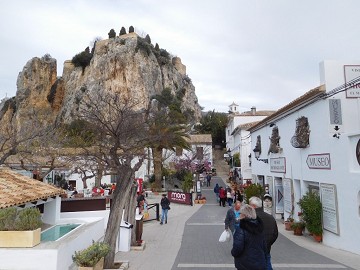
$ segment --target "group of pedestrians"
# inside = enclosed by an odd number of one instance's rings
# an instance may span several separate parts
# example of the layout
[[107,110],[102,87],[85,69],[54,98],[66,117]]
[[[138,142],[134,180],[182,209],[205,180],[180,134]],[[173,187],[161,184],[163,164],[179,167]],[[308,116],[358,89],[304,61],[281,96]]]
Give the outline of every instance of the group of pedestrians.
[[214,192],[216,196],[216,197],[220,207],[221,206],[225,207],[227,202],[227,204],[230,208],[234,202],[238,201],[242,202],[243,200],[243,196],[240,191],[240,187],[239,189],[236,184],[233,188],[229,186],[226,186],[226,188],[224,188],[216,183],[215,187],[214,188]]
[[231,231],[233,235],[233,245],[231,253],[234,258],[235,266],[238,270],[244,270],[248,269],[257,270],[272,270],[271,259],[270,253],[272,244],[275,242],[278,236],[278,228],[275,218],[271,215],[263,211],[262,206],[262,200],[258,197],[251,197],[249,200],[249,204],[243,204],[239,201],[235,202],[233,207],[228,210],[225,219],[225,229]]

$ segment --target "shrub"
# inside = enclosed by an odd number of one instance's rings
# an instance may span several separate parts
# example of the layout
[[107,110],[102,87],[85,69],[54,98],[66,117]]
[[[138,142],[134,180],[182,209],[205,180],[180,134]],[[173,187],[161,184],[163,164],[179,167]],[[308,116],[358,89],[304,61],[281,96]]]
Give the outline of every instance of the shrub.
[[16,229],[20,231],[34,230],[41,227],[42,223],[41,218],[41,214],[39,210],[40,209],[33,207],[35,208],[26,208],[18,212],[18,217],[15,224]]
[[151,46],[145,41],[145,39],[138,37],[137,40],[137,45],[135,49],[135,52],[139,52],[137,51],[140,50],[144,52],[149,56],[152,50]]
[[151,44],[151,39],[149,35],[147,34],[145,38],[145,41],[149,44]]
[[133,33],[134,32],[134,28],[135,27],[131,26],[129,28],[129,33]]
[[92,54],[91,54],[88,46],[84,51],[76,55],[72,58],[72,63],[77,67],[81,66],[83,69],[83,73],[87,65],[89,65],[92,58]]
[[17,214],[17,212],[16,208],[12,207],[10,208],[0,209],[0,231],[10,231],[15,230],[14,227]]
[[95,242],[93,241],[92,245],[85,249],[80,251],[75,251],[75,253],[72,257],[74,263],[75,262],[78,266],[89,267],[95,266],[98,261],[102,258],[106,256],[110,251],[110,247],[108,244],[101,242]]
[[259,184],[252,184],[250,185],[244,189],[245,196],[245,200],[247,204],[249,203],[249,199],[253,196],[258,196],[256,197],[262,198],[264,193],[264,188]]
[[124,35],[126,34],[126,30],[123,26],[120,31],[119,36]]
[[310,233],[312,233],[316,235],[321,235],[323,231],[322,224],[322,206],[320,198],[318,194],[317,193],[308,191],[299,201],[298,203],[302,210],[303,221],[304,220],[306,224],[306,227]]
[[116,33],[114,29],[111,29],[108,34],[109,38],[113,38],[116,37]]
[[0,231],[21,231],[34,230],[40,228],[42,224],[41,218],[41,214],[38,208],[33,207],[31,208],[26,208],[18,211],[15,207],[0,209]]

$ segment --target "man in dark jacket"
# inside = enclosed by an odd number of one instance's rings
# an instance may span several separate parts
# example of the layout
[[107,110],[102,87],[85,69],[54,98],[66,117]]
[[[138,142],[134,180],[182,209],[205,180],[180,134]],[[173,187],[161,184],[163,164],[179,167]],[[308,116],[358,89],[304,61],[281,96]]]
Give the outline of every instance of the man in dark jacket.
[[255,210],[251,206],[247,205],[243,205],[241,209],[241,217],[240,228],[235,231],[233,242],[233,247],[231,253],[234,258],[235,266],[238,270],[266,270],[266,249],[264,236],[263,229],[263,224],[260,218],[256,217]]
[[255,207],[256,214],[262,221],[264,228],[264,232],[266,244],[267,270],[272,270],[271,257],[270,253],[272,244],[277,240],[278,236],[278,229],[277,224],[275,218],[271,215],[267,213],[264,212],[262,208],[262,200],[258,197],[253,196],[249,199],[249,203],[254,209]]

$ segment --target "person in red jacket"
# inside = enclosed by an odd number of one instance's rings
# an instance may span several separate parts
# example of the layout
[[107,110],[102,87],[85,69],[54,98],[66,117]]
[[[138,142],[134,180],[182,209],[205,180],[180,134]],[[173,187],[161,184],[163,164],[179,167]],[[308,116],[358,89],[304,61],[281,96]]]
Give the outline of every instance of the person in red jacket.
[[220,187],[219,192],[219,196],[220,200],[219,205],[225,207],[226,197],[227,199],[226,194],[226,190],[222,187]]

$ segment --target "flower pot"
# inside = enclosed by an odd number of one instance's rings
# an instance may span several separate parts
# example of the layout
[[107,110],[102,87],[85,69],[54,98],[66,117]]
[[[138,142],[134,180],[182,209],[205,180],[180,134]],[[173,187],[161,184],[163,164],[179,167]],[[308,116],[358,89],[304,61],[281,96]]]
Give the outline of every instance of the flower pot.
[[4,248],[7,247],[33,247],[39,244],[40,243],[41,235],[41,230],[39,227],[38,229],[31,231],[0,231],[0,247]]
[[103,269],[104,259],[105,258],[101,258],[99,262],[94,266],[92,267],[88,267],[80,266],[79,265],[78,270],[101,270]]
[[284,222],[285,226],[285,230],[286,230],[290,231],[294,229],[291,228],[291,225],[294,223],[290,221],[286,221]]
[[297,228],[293,228],[295,229],[292,231],[294,231],[294,235],[300,236],[303,235],[303,228],[301,227]]
[[316,242],[321,242],[322,240],[322,235],[317,235],[313,234],[313,237]]

